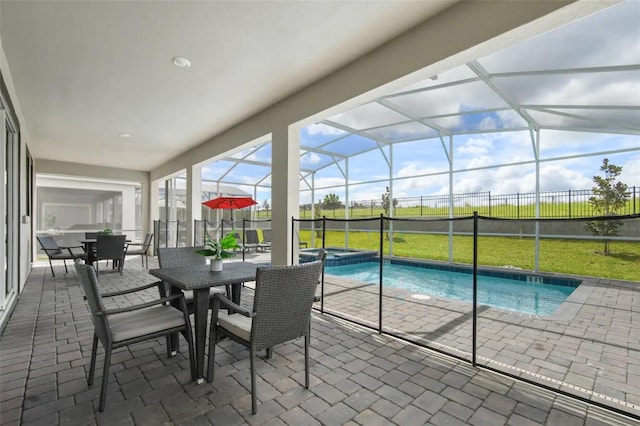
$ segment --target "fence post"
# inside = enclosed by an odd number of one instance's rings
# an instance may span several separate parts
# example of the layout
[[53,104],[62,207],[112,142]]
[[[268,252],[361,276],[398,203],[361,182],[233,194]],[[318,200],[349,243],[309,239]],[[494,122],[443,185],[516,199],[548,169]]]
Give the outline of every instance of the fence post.
[[383,251],[384,247],[384,216],[381,212],[380,217],[380,226],[379,257],[379,317],[379,321],[378,332],[382,334],[382,319],[383,305],[382,301],[383,293],[383,263],[384,255]]
[[472,365],[476,367],[476,355],[477,333],[477,269],[478,263],[477,259],[478,231],[478,212],[474,210],[473,219],[473,294],[473,307],[472,330]]
[[572,216],[571,201],[571,190],[568,190],[568,208],[569,218],[573,217]]
[[423,215],[423,196],[420,196],[420,217],[424,216]]
[[633,214],[636,214],[636,187],[634,184],[633,189]]
[[[322,246],[323,250],[325,248],[326,238],[326,216],[322,216]],[[324,268],[323,266],[322,272],[321,293],[321,307],[320,309],[321,313],[324,313]]]
[[[243,216],[242,221],[242,231],[241,240],[243,241],[243,245],[246,240],[246,231],[245,233],[246,227],[246,220]],[[242,253],[242,257],[243,263],[245,260],[245,255],[246,251],[244,247],[243,246]],[[257,253],[257,246],[255,250]]]
[[492,217],[492,212],[491,195],[491,191],[488,191],[488,216],[491,217]]
[[517,219],[520,219],[520,193],[517,193]]
[[295,219],[292,215],[291,220],[291,265],[295,264],[294,263],[294,253],[295,251],[293,247],[294,247],[295,239]]

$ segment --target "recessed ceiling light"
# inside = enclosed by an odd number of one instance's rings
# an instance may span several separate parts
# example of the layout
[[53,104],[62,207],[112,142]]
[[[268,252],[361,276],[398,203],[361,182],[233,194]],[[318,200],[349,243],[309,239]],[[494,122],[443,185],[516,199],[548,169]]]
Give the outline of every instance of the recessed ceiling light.
[[172,61],[177,67],[182,68],[189,68],[191,65],[191,61],[186,58],[178,56],[172,57]]
[[121,132],[118,136],[122,138],[130,138],[132,135],[128,133]]

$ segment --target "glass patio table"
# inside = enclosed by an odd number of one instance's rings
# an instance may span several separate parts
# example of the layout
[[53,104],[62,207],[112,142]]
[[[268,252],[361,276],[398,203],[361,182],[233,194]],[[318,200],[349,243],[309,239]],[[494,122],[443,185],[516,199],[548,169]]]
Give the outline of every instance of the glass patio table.
[[[170,285],[170,292],[174,294],[189,290],[193,291],[194,305],[196,369],[197,373],[196,379],[198,383],[203,383],[204,358],[206,347],[206,339],[209,302],[209,291],[210,287],[232,285],[232,302],[239,304],[241,294],[242,282],[255,281],[257,268],[261,265],[247,262],[232,262],[225,263],[222,271],[210,271],[209,264],[175,268],[150,269],[149,273]],[[172,344],[173,349],[177,347],[177,335]]]

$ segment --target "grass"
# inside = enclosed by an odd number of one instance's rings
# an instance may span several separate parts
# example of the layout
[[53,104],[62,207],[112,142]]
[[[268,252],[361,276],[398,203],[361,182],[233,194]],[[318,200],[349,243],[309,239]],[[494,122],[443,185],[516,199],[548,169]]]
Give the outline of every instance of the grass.
[[[632,242],[613,242],[610,246],[612,253],[606,256],[602,254],[602,243],[594,240],[584,241],[557,239],[543,239],[540,243],[540,256],[539,267],[541,272],[546,272],[598,277],[640,282],[640,244]],[[501,237],[478,237],[478,261],[480,265],[500,267],[512,266],[528,270],[534,270],[535,254],[535,240],[531,238]],[[397,256],[444,261],[449,261],[448,235],[394,233],[393,254]],[[473,262],[473,238],[469,236],[453,236],[453,262],[470,264]],[[349,232],[349,248],[379,249],[378,233],[358,232]],[[326,231],[326,247],[345,247],[345,237],[343,231]],[[300,230],[300,240],[311,242],[311,231]],[[389,243],[385,240],[384,253],[389,254]],[[322,240],[316,237],[315,242],[316,247],[321,246]]]

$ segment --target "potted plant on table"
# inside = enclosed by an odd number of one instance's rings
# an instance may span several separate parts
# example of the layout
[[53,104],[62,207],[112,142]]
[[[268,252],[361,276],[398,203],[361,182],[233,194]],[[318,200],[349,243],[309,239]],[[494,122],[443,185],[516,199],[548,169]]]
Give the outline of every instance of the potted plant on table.
[[213,240],[207,235],[205,235],[205,240],[204,249],[196,250],[195,253],[202,255],[210,259],[210,271],[221,271],[223,268],[223,259],[235,257],[235,253],[229,250],[241,248],[237,243],[236,239],[233,234],[229,234],[218,241],[217,240]]

